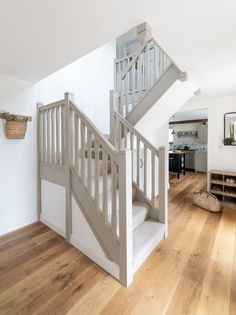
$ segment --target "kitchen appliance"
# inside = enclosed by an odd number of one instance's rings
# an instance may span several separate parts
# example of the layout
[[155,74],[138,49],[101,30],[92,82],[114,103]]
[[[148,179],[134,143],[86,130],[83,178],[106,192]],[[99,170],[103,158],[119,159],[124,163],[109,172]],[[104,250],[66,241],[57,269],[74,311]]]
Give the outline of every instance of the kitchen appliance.
[[187,152],[186,150],[185,157],[185,165],[186,169],[193,170],[195,170],[195,151],[193,150],[188,150]]
[[187,146],[184,146],[184,150],[187,151],[189,150],[189,146],[185,145]]

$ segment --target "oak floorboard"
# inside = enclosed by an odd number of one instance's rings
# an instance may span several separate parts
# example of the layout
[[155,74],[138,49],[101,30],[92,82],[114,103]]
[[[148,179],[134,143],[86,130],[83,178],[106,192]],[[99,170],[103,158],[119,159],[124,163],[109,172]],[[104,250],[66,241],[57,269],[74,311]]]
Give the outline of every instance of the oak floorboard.
[[215,243],[212,252],[211,258],[207,268],[202,291],[196,314],[198,315],[207,314],[212,314],[216,315],[229,314],[231,294],[231,282],[234,251],[235,231],[235,223],[231,214],[234,210],[230,209],[225,209],[223,213],[221,223],[220,221],[218,232],[215,239]]
[[161,241],[144,263],[135,274],[133,282],[129,288],[125,288],[105,271],[68,243],[60,236],[40,222],[28,226],[0,237],[0,314],[14,315],[18,314],[27,315],[87,315],[131,315],[153,315],[177,315],[181,314],[190,315],[236,315],[236,210],[224,208],[222,213],[217,214],[208,212],[192,204],[191,200],[193,193],[206,187],[206,175],[192,172],[187,172],[186,176],[181,176],[179,180],[171,177],[171,187],[169,193],[169,231],[168,238]]

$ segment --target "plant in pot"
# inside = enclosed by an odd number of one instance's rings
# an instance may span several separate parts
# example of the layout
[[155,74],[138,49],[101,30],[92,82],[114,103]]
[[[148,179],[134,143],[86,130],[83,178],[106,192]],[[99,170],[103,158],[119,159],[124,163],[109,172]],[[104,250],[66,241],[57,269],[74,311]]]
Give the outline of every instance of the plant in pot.
[[19,116],[12,114],[11,114],[7,112],[3,112],[2,114],[1,112],[1,118],[5,119],[5,133],[7,138],[10,139],[24,139],[27,127],[27,122],[28,118],[27,117],[23,117],[19,118]]
[[228,137],[223,140],[224,145],[232,145],[232,144],[234,141],[234,139],[230,137]]

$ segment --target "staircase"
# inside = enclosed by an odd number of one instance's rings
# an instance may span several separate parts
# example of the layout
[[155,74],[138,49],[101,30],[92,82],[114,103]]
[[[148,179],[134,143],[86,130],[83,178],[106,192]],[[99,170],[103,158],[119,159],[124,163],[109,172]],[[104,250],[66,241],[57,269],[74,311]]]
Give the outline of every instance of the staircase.
[[[123,284],[127,286],[132,282],[134,273],[163,238],[167,237],[168,229],[167,198],[168,176],[168,159],[166,147],[156,148],[134,127],[157,101],[179,77],[181,73],[152,38],[148,38],[138,53],[115,61],[115,90],[111,92],[111,107],[110,116],[111,130],[110,139],[104,136],[80,109],[75,102],[72,94],[66,93],[64,99],[54,103],[46,105],[39,104],[38,109],[38,215],[40,219],[63,235],[66,239],[114,276]],[[42,190],[43,181],[49,182],[64,187],[65,201],[64,213],[65,219],[65,227],[63,231],[56,228],[56,223],[45,219],[45,212],[42,200],[46,198],[56,201],[56,195],[49,196],[50,191],[43,195]]]

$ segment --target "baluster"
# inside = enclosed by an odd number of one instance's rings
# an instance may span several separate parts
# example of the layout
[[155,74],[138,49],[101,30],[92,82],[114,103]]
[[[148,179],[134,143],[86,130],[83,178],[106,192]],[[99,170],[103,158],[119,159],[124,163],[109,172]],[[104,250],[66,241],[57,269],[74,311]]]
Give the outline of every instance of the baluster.
[[141,89],[141,64],[142,55],[140,55],[137,61],[137,98],[139,98]]
[[152,204],[154,207],[155,203],[155,179],[156,175],[155,166],[155,156],[154,152],[151,152],[151,162],[152,176],[151,180],[152,184],[151,193],[151,198]]
[[74,128],[74,111],[70,109],[69,110],[69,114],[70,124],[69,129],[71,141],[71,154],[70,158],[71,160],[70,162],[73,167],[75,166],[75,145]]
[[46,159],[49,164],[50,162],[50,111],[48,108],[47,113],[47,157]]
[[42,113],[43,115],[43,160],[45,163],[47,159],[46,148],[47,142],[46,127],[47,129],[46,120],[46,112],[44,109]]
[[61,120],[62,122],[61,127],[62,125],[61,132],[61,159],[63,166],[65,163],[65,151],[64,153],[65,149],[64,150],[65,146],[65,106],[61,107]]
[[60,107],[56,107],[56,164],[61,164],[60,153],[60,118],[59,120],[60,116],[60,112],[59,114]]
[[38,133],[39,149],[39,162],[38,160],[39,164],[42,160],[43,162],[43,112],[40,111],[39,108],[40,105],[38,104],[39,125]]
[[144,171],[144,193],[146,197],[147,195],[147,148],[145,144],[144,145],[144,165],[143,163]]
[[148,43],[146,47],[146,89],[148,89],[150,85],[150,43]]
[[111,230],[114,236],[117,237],[117,206],[116,208],[117,200],[116,202],[117,194],[117,166],[113,160],[111,160],[112,181],[112,208],[111,225]]
[[97,207],[99,207],[99,159],[100,147],[97,139],[95,139],[95,202]]
[[134,168],[134,163],[133,158],[134,160],[133,144],[133,133],[134,132],[130,131],[130,146],[132,157],[131,156],[132,164],[132,180],[134,180],[134,171],[133,166]]
[[103,200],[102,215],[104,220],[108,225],[108,200],[107,196],[108,192],[107,185],[107,153],[103,150],[102,154],[103,162]]
[[125,126],[123,126],[124,132],[124,149],[128,148],[127,147],[127,130]]
[[134,63],[132,67],[132,71],[131,69],[132,73],[132,104],[131,111],[135,106],[135,64],[137,63]]
[[56,163],[55,162],[55,123],[54,116],[55,110],[53,107],[51,110],[51,147],[52,145],[51,160],[52,164]]
[[88,129],[88,144],[87,151],[88,149],[87,155],[88,161],[87,165],[88,163],[88,173],[87,184],[88,192],[91,197],[92,193],[92,178],[91,167],[92,153],[91,149],[92,141],[92,134],[91,130]]
[[144,86],[144,52],[142,52],[142,54],[140,56],[140,73],[141,71],[140,75],[141,79],[140,77],[141,80],[140,85],[140,94],[139,98],[142,94],[142,93]]
[[118,149],[121,150],[122,144],[121,142],[122,138],[122,125],[120,121],[118,121]]
[[158,80],[160,78],[161,74],[161,51],[159,47],[158,48]]
[[163,71],[163,52],[161,49],[160,52],[161,56],[160,54],[161,58],[161,71],[160,75],[162,75]]
[[120,99],[120,113],[124,118],[124,89],[125,79],[126,78],[122,79],[121,84]]
[[79,157],[78,140],[78,126],[79,120],[77,115],[75,114],[74,118],[75,130],[74,144],[75,152],[75,169],[78,174],[78,165]]
[[81,126],[80,124],[81,130],[81,180],[84,185],[85,183],[85,125],[83,121],[81,119]]
[[129,76],[130,72],[129,71],[126,75],[125,80],[125,86],[126,96],[125,101],[126,99],[125,108],[125,116],[126,118],[129,112]]
[[153,55],[154,60],[154,64],[153,68],[154,74],[153,72],[153,77],[154,83],[157,79],[158,77],[158,71],[157,73],[158,69],[158,65],[157,52],[157,46],[154,42],[154,57]]
[[140,184],[140,164],[139,166],[140,160],[140,141],[138,137],[137,140],[137,184],[139,188]]

